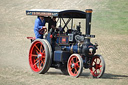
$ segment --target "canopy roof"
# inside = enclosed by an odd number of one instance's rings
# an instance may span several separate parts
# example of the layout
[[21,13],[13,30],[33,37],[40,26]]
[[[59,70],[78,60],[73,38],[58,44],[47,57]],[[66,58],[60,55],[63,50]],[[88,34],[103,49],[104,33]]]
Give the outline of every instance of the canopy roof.
[[85,12],[78,10],[60,10],[46,9],[33,9],[29,10],[26,10],[26,15],[31,15],[40,16],[49,17],[50,16],[62,18],[86,18],[86,12]]

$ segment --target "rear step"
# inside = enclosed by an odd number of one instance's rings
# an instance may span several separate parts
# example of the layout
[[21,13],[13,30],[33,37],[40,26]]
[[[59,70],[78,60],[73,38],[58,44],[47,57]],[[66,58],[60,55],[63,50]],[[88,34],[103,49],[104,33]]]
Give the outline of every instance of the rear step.
[[34,37],[28,37],[26,38],[31,40],[31,44],[36,38]]

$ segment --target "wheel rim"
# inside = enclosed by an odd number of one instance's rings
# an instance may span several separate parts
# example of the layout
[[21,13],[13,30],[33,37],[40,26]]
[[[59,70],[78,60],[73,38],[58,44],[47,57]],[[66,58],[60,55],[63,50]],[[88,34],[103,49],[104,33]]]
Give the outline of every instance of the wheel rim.
[[45,64],[45,49],[43,45],[40,41],[35,41],[32,45],[30,49],[29,58],[29,63],[31,68],[34,72],[38,72],[41,71],[42,67],[43,68]]
[[96,57],[95,57],[92,59],[90,71],[91,73],[94,77],[99,77],[97,76],[101,75],[102,71],[102,67],[103,67],[101,60],[97,55]]
[[79,73],[80,65],[80,61],[77,56],[73,56],[69,59],[68,66],[68,71],[71,76],[77,76]]

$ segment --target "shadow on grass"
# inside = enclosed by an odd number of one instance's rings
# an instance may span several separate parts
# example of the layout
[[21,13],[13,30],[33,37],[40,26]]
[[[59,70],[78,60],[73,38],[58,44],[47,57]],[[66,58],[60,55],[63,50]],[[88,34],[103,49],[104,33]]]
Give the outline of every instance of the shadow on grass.
[[[128,76],[126,75],[113,74],[109,73],[104,73],[102,77],[99,79],[121,79],[128,78]],[[90,77],[90,74],[88,73],[82,73],[82,75],[80,76],[86,77]]]
[[[126,75],[121,75],[108,73],[104,73],[102,77],[99,79],[121,79],[128,78],[128,76]],[[63,73],[59,72],[47,72],[48,76],[49,74],[52,75],[65,75]],[[88,73],[83,73],[82,72],[81,77],[87,78],[90,78],[90,76],[91,78],[90,73],[86,72]],[[66,76],[68,76],[67,74]]]
[[55,72],[47,72],[48,75],[65,75],[61,72],[57,72],[59,71]]
[[103,79],[121,79],[128,78],[128,76],[127,75],[123,75],[115,74],[105,73],[102,78]]

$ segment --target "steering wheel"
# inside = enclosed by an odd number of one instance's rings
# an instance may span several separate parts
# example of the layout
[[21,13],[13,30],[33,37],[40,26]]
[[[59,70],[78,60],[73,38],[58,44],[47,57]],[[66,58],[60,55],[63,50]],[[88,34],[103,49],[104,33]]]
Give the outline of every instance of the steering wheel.
[[39,34],[45,34],[47,32],[47,28],[44,26],[39,30]]

